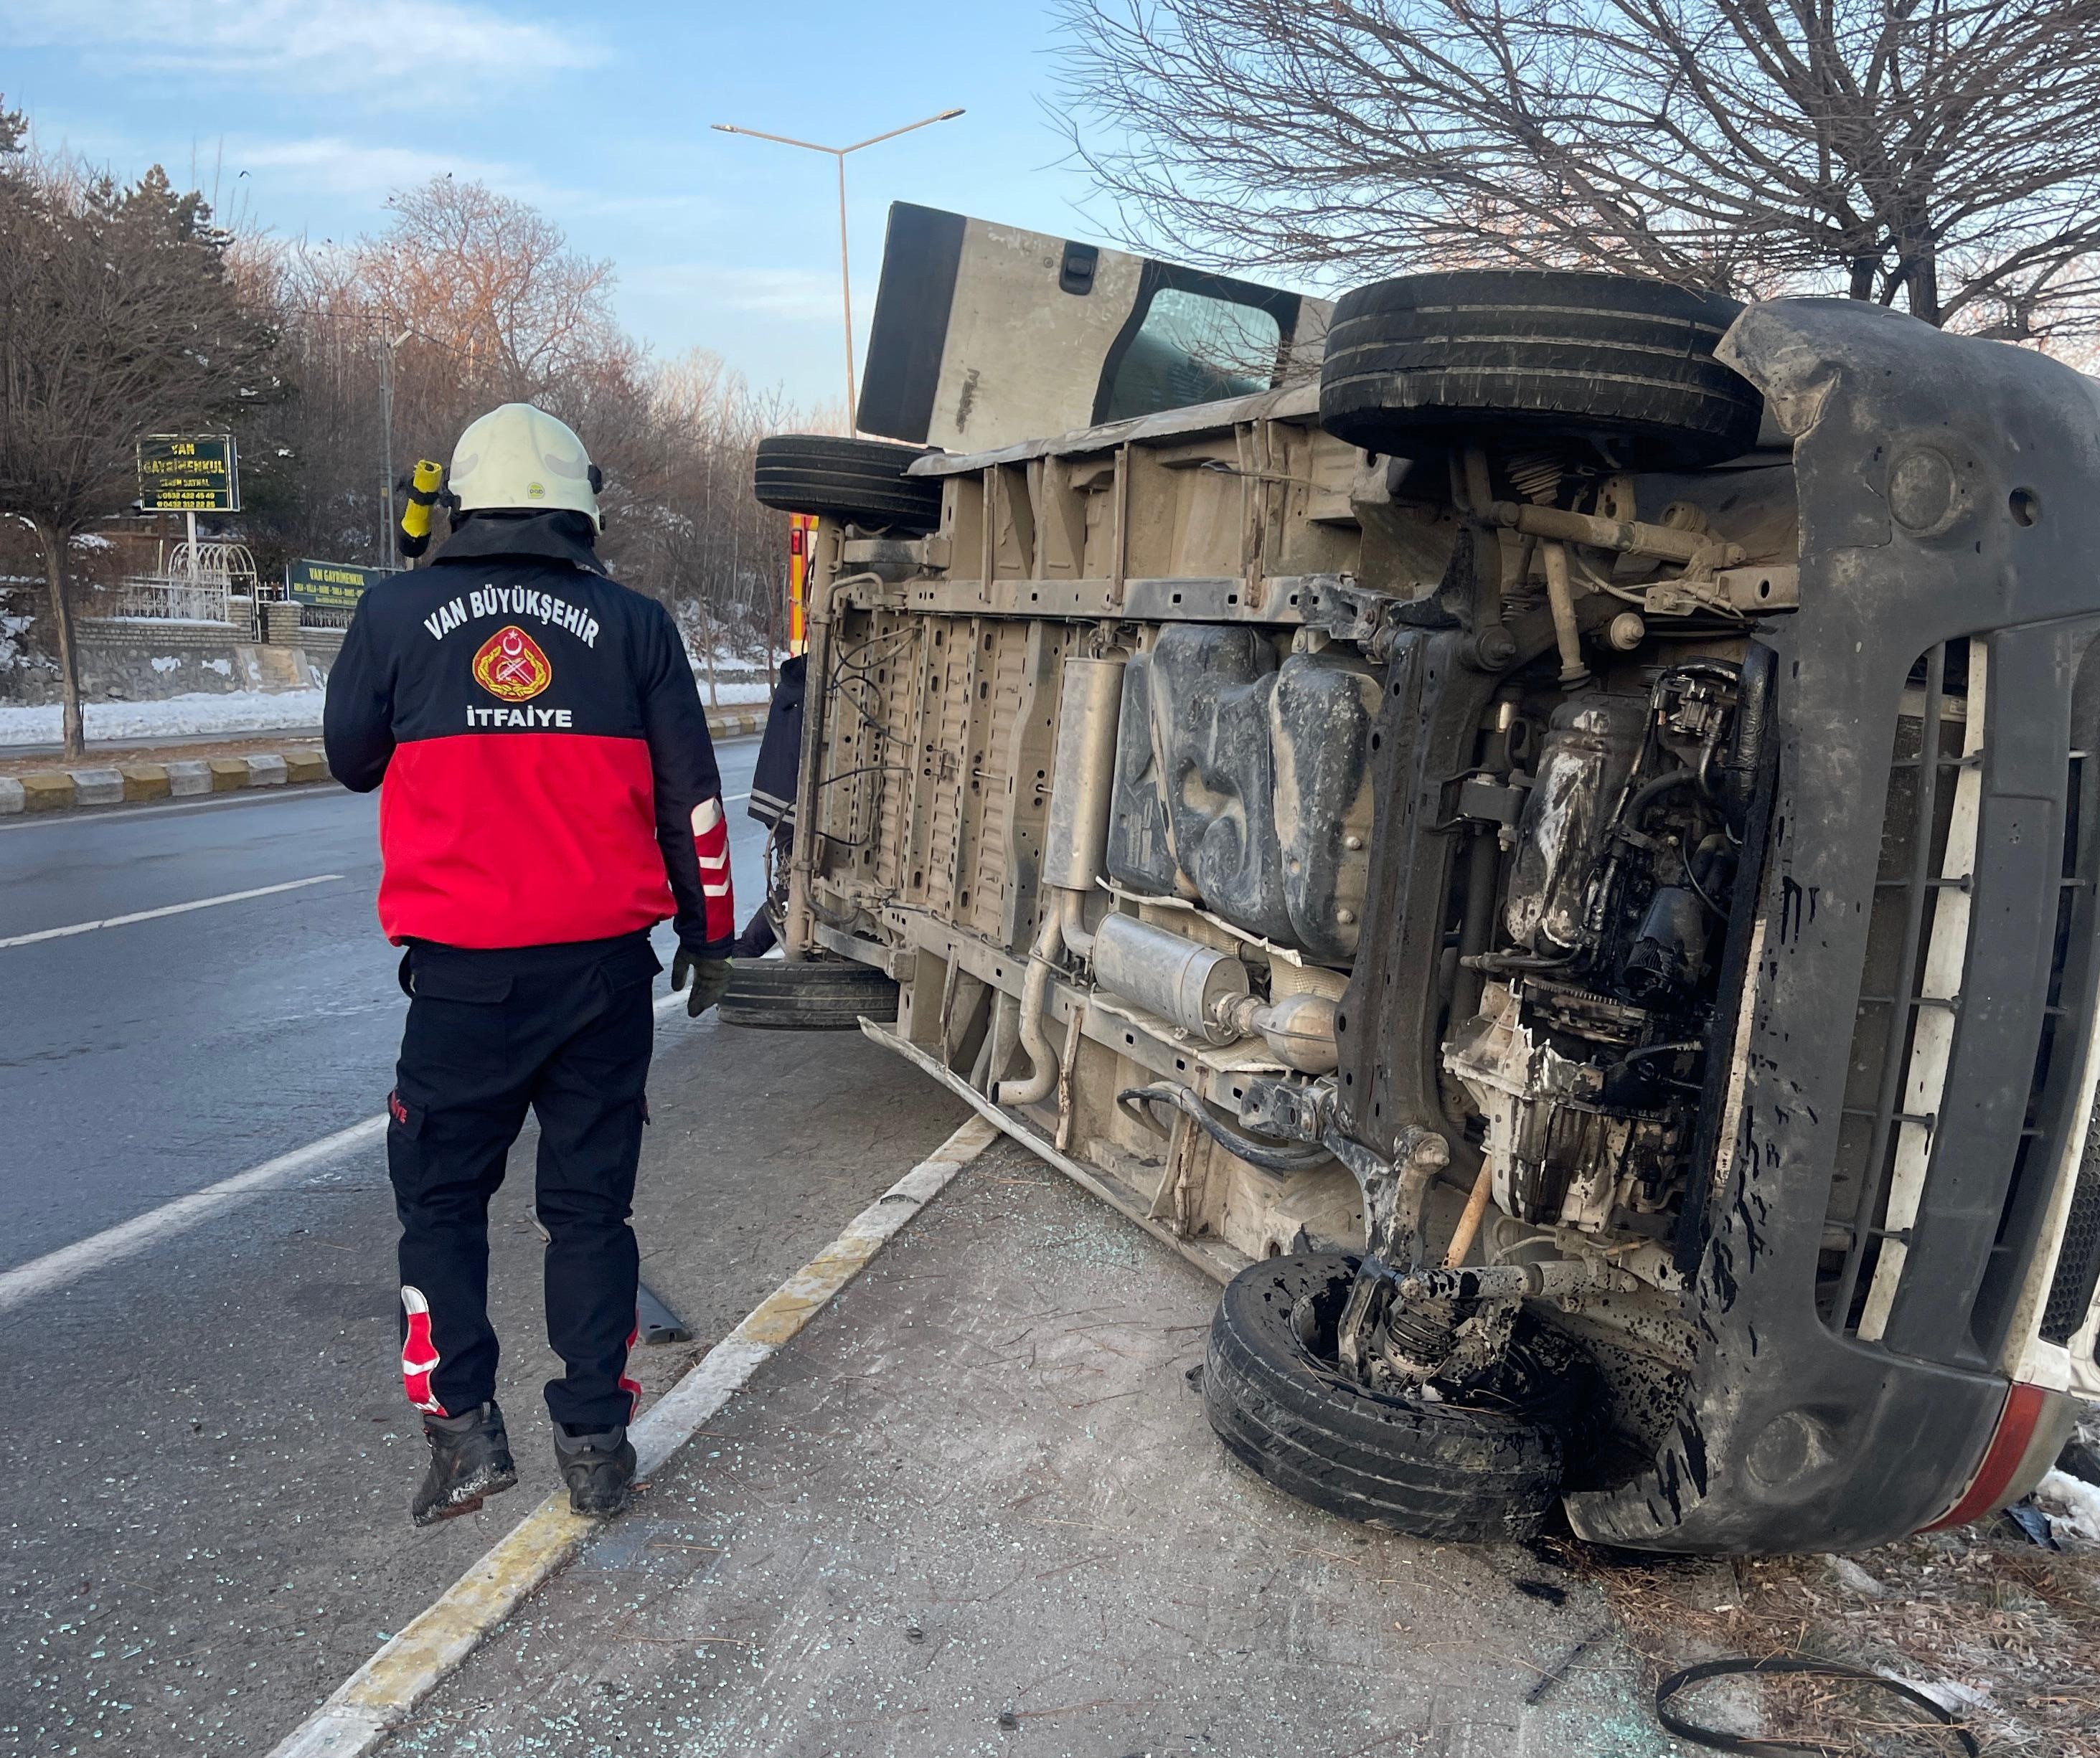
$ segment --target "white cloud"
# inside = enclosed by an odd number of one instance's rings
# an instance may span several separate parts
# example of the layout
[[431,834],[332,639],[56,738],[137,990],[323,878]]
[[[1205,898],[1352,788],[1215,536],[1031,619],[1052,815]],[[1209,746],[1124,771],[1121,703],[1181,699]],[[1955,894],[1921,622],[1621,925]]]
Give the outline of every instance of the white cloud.
[[496,162],[446,157],[422,149],[373,144],[330,136],[292,140],[234,140],[225,149],[226,176],[250,170],[271,182],[377,202],[390,192],[412,187],[448,173],[464,180],[479,180],[513,195],[522,195],[532,180],[521,169]]
[[360,219],[379,209],[387,196],[444,175],[482,183],[517,200],[552,209],[579,201],[578,192],[545,184],[523,165],[333,135],[288,139],[236,135],[205,144],[201,157],[192,140],[188,161],[163,151],[163,143],[150,142],[70,117],[55,120],[33,116],[31,136],[38,148],[73,157],[127,180],[152,162],[162,163],[181,187],[201,187],[224,218],[247,225],[290,223],[294,232],[307,229],[282,200],[317,196],[339,200]]
[[718,196],[687,189],[661,193],[611,193],[593,190],[587,193],[590,213],[600,218],[612,216],[643,219],[675,218],[689,223],[696,219],[717,220],[726,218],[730,213]]
[[627,270],[622,282],[629,293],[651,297],[695,297],[721,306],[793,321],[834,320],[839,311],[839,283],[836,273],[788,268],[720,267],[691,263],[661,265]]
[[536,22],[518,20],[473,0],[158,0],[149,7],[132,0],[0,0],[0,32],[17,48],[71,49],[94,55],[104,66],[178,73],[200,80],[294,79],[315,90],[364,91],[376,105],[397,101],[404,96],[536,78],[597,64],[606,58],[601,37],[580,18],[574,36]]

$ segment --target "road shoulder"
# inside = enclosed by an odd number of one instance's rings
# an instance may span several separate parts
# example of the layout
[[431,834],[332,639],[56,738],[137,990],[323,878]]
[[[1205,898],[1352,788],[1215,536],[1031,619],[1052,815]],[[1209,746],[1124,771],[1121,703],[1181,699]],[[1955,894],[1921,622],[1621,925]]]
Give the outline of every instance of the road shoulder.
[[1418,1748],[1451,1754],[1666,1751],[1636,1698],[1638,1671],[1597,1591],[1519,1549],[1436,1548],[1341,1524],[1278,1496],[1230,1461],[1210,1434],[1187,1371],[1199,1361],[1215,1285],[1018,1149],[1003,1143],[961,1174],[943,1198],[661,1471],[634,1513],[590,1536],[571,1564],[445,1684],[386,1749],[390,1754],[586,1748],[634,1753],[955,1753],[995,1751],[1017,1735],[1044,1751],[1202,1751],[1221,1755]]
[[[559,1490],[548,1497],[431,1606],[386,1643],[276,1750],[276,1758],[363,1758],[496,1629],[518,1606],[596,1533],[600,1522],[571,1513]],[[646,1411],[630,1431],[643,1478],[668,1461],[893,1239],[997,1135],[991,1126],[973,1118],[854,1218],[833,1243],[784,1283]]]

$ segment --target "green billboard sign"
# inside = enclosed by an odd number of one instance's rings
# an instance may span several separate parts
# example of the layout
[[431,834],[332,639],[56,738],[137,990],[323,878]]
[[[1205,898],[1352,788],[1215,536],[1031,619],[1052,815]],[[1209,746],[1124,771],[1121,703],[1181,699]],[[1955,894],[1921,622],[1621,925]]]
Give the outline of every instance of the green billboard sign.
[[231,434],[196,435],[141,435],[136,443],[140,509],[148,512],[232,513],[240,511],[236,445]]
[[330,610],[354,610],[365,591],[399,571],[300,558],[286,564],[286,584],[289,597],[297,603]]

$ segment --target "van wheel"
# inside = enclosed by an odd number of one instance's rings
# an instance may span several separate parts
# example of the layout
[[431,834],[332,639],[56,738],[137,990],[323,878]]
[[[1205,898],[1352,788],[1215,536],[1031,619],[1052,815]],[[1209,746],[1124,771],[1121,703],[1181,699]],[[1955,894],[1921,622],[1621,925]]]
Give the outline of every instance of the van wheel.
[[1643,469],[1689,466],[1740,453],[1754,444],[1762,408],[1758,390],[1714,357],[1714,346],[1742,308],[1736,301],[1661,282],[1598,272],[1525,270],[1466,270],[1420,274],[1377,282],[1346,293],[1335,306],[1321,367],[1321,425],[1347,443],[1374,452],[1405,452],[1428,431],[1477,430],[1536,439],[1599,443],[1613,465]]
[[929,448],[887,442],[825,435],[784,434],[761,438],[756,449],[754,492],[761,504],[779,510],[812,515],[902,535],[921,535],[939,527],[943,486],[938,478],[907,478],[903,472]]
[[1533,1535],[1558,1498],[1564,1450],[1557,1426],[1515,1409],[1378,1395],[1347,1378],[1335,1356],[1335,1331],[1355,1273],[1356,1260],[1337,1252],[1281,1256],[1249,1266],[1229,1284],[1211,1324],[1202,1385],[1206,1415],[1226,1448],[1277,1488],[1327,1511],[1405,1535],[1443,1542],[1519,1541]]
[[880,971],[854,961],[840,959],[796,962],[770,958],[732,961],[729,987],[717,1007],[724,1024],[763,1029],[836,1030],[854,1029],[863,1017],[886,1023],[896,1019],[898,1001],[898,985]]

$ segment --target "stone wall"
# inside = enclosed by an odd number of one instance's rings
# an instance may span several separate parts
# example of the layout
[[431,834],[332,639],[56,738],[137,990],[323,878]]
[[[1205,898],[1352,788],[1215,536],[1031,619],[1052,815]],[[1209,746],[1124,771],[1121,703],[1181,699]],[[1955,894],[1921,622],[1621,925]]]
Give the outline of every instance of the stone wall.
[[[87,700],[149,701],[192,694],[320,688],[340,650],[344,632],[341,628],[301,628],[280,620],[270,632],[288,639],[258,641],[250,629],[149,619],[83,619],[77,627],[83,698]],[[41,706],[60,699],[55,669],[46,661],[0,667],[0,703]]]

